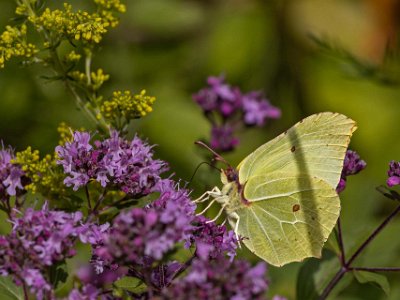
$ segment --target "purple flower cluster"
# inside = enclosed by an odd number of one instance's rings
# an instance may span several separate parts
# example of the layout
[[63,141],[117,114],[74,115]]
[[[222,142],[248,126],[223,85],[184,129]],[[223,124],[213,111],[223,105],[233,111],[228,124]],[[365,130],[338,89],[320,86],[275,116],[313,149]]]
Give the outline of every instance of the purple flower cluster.
[[275,119],[280,117],[281,113],[279,109],[271,105],[268,100],[264,97],[262,93],[255,91],[243,94],[238,87],[232,87],[226,83],[223,76],[218,77],[209,77],[207,81],[208,87],[202,89],[197,93],[192,96],[194,100],[203,110],[206,116],[211,122],[212,126],[210,143],[211,147],[218,151],[229,151],[235,148],[239,141],[234,135],[234,133],[238,126],[242,124],[246,126],[263,126],[268,119]]
[[337,187],[336,190],[339,193],[343,191],[345,189],[347,180],[347,176],[352,175],[354,175],[358,173],[366,167],[366,162],[360,158],[360,157],[356,152],[351,150],[347,150],[344,161],[344,164],[341,175],[341,178]]
[[217,126],[213,126],[211,130],[211,133],[210,146],[217,151],[228,151],[232,150],[239,144],[239,140],[238,138],[234,136],[234,128],[229,124],[223,124],[225,125]]
[[83,300],[112,299],[116,299],[111,296],[109,291],[106,287],[120,278],[127,273],[127,270],[121,268],[114,270],[107,270],[100,274],[97,273],[95,269],[92,265],[87,265],[80,268],[77,273],[77,277],[79,278],[82,285],[79,289],[76,288],[71,291],[68,297],[68,300]]
[[144,259],[148,259],[159,260],[163,258],[164,254],[173,249],[177,242],[183,241],[188,239],[192,230],[192,220],[194,216],[195,207],[189,198],[186,190],[182,189],[175,190],[171,180],[167,180],[158,186],[160,190],[160,197],[152,204],[144,208],[134,208],[128,211],[120,213],[114,220],[113,224],[109,231],[103,237],[103,246],[96,249],[95,254],[104,260],[115,262],[121,265],[141,265],[145,264]]
[[71,176],[65,178],[64,183],[68,186],[73,186],[74,190],[89,183],[90,180],[94,180],[100,183],[104,187],[111,184],[116,186],[126,193],[134,197],[139,197],[151,193],[154,187],[160,179],[160,174],[168,169],[165,162],[153,159],[152,147],[142,141],[139,137],[135,136],[131,142],[120,138],[117,131],[111,131],[111,137],[101,142],[96,140],[93,147],[90,143],[91,135],[86,132],[75,132],[73,136],[73,141],[57,147],[56,151],[59,158],[58,163],[62,165],[65,173]]
[[201,259],[206,260],[211,259],[215,259],[221,256],[226,253],[232,261],[236,253],[238,242],[235,236],[235,234],[232,230],[228,231],[225,226],[218,225],[213,222],[208,222],[208,219],[202,216],[197,216],[194,225],[194,230],[191,237],[191,242],[194,242],[196,246],[196,255]]
[[264,293],[268,287],[268,283],[265,279],[266,269],[266,264],[261,262],[252,268],[248,262],[241,260],[235,260],[231,262],[228,258],[221,257],[218,259],[209,261],[198,259],[194,260],[186,276],[176,280],[167,288],[163,289],[163,299],[172,299],[176,300],[185,299],[222,299],[241,299],[245,300],[256,299],[264,299]]
[[15,158],[13,152],[11,148],[5,149],[3,145],[0,151],[0,200],[5,201],[11,196],[16,196],[17,192],[23,190],[22,180],[24,173],[19,166],[12,164],[11,160]]
[[81,212],[67,213],[60,211],[50,211],[45,204],[42,210],[36,211],[31,208],[27,209],[22,217],[11,220],[13,226],[11,234],[4,236],[0,236],[0,274],[4,276],[11,275],[17,285],[25,284],[38,299],[42,298],[47,293],[51,293],[52,288],[48,276],[48,267],[62,262],[67,258],[74,256],[76,253],[74,247],[76,239],[80,231],[80,223],[82,216]]
[[396,185],[400,185],[400,162],[392,161],[389,163],[389,167],[388,174],[389,178],[387,180],[387,185],[390,187],[392,187]]
[[216,111],[226,118],[230,116],[240,109],[242,105],[241,100],[241,93],[238,87],[234,87],[234,88],[227,84],[223,76],[218,77],[210,76],[207,80],[209,87],[201,89],[197,94],[193,95],[193,99],[197,102],[206,113]]
[[91,265],[98,274],[102,273],[106,270],[114,270],[118,269],[118,265],[114,263],[99,258],[96,254],[97,249],[103,246],[103,239],[110,231],[110,224],[106,223],[101,225],[87,223],[81,225],[79,232],[79,237],[82,242],[90,244],[92,247],[92,257],[90,261]]
[[[108,224],[83,223],[81,212],[70,213],[49,210],[46,203],[39,212],[29,208],[19,217],[10,216],[13,227],[10,234],[0,237],[0,275],[11,276],[17,285],[23,285],[39,299],[56,297],[50,270],[76,254],[74,248],[77,240],[92,245],[92,258],[89,265],[80,269],[77,276],[82,284],[69,293],[67,300],[90,299],[114,299],[109,285],[123,276],[133,276],[144,282],[149,289],[138,295],[138,299],[153,297],[187,299],[195,298],[204,299],[260,299],[268,285],[264,275],[266,271],[264,263],[252,268],[246,261],[234,260],[238,243],[233,231],[195,214],[196,206],[189,196],[190,192],[171,179],[161,179],[160,174],[168,168],[165,162],[153,159],[152,147],[135,137],[132,141],[123,140],[114,130],[110,138],[92,143],[90,134],[86,132],[75,132],[72,141],[56,148],[60,164],[68,176],[63,183],[76,190],[94,180],[104,187],[116,188],[137,199],[152,193],[159,193],[157,199],[144,207],[122,211]],[[187,262],[172,260],[170,254],[180,246],[195,248],[193,255]],[[10,151],[5,151],[2,157],[3,170],[14,168],[10,163],[12,155]],[[236,108],[225,105],[223,109],[225,113]],[[221,87],[220,93],[228,95],[228,89]],[[3,185],[5,191],[10,186]]]
[[243,118],[246,125],[250,125],[263,126],[267,119],[275,119],[280,118],[281,114],[281,110],[273,106],[265,99],[262,93],[257,91],[253,91],[243,95],[242,98],[243,108],[244,114]]
[[[153,288],[152,295],[157,295],[164,299],[212,299],[261,299],[267,287],[267,283],[265,279],[265,264],[260,264],[253,268],[246,262],[233,260],[236,254],[237,242],[234,231],[227,231],[226,227],[218,225],[201,216],[195,216],[195,204],[190,200],[188,191],[169,179],[159,181],[154,189],[161,194],[155,201],[143,208],[134,208],[121,213],[115,218],[110,228],[91,225],[85,227],[85,237],[93,246],[93,252],[97,260],[90,269],[79,276],[88,292],[82,290],[74,290],[69,299],[74,300],[88,293],[98,294],[105,277],[111,281],[116,279],[104,274],[112,274],[118,271],[123,275],[124,270],[129,270],[127,274],[143,280]],[[192,259],[185,263],[176,261],[166,261],[168,253],[175,248],[178,242],[184,242],[185,247],[195,246],[196,250]],[[145,298],[152,294],[147,291],[137,297]],[[99,272],[99,261],[102,261],[103,273]],[[185,270],[189,271],[186,276],[177,276]],[[108,266],[118,266],[113,270]]]

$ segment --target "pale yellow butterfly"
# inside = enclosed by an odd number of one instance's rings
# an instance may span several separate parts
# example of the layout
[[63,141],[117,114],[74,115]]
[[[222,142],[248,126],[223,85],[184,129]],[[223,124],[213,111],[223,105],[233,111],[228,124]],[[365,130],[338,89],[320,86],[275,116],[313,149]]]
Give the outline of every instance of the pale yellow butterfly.
[[356,129],[355,122],[342,114],[326,112],[307,117],[277,137],[261,146],[249,155],[234,169],[230,167],[221,171],[221,179],[224,185],[221,191],[216,187],[195,201],[202,202],[212,199],[206,209],[216,202],[223,206],[216,218],[220,216],[223,209],[232,228],[249,250],[274,266],[280,266],[309,257],[320,257],[323,246],[335,225],[340,212],[340,199],[335,190],[339,182],[345,155],[352,134]]

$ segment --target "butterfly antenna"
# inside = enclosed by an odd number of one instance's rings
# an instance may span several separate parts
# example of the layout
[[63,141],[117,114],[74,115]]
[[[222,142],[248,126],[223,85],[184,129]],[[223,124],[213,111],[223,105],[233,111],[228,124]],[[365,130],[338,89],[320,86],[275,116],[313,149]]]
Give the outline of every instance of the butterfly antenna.
[[195,169],[188,183],[188,185],[190,185],[194,177],[199,169],[202,165],[206,164],[211,167],[219,171],[220,171],[220,169],[214,166],[208,162],[204,162],[206,161],[199,163],[197,167]]
[[214,155],[214,159],[217,161],[220,161],[224,163],[229,167],[230,167],[230,164],[219,154],[210,147],[203,142],[201,141],[196,141],[195,144],[203,147],[209,151]]

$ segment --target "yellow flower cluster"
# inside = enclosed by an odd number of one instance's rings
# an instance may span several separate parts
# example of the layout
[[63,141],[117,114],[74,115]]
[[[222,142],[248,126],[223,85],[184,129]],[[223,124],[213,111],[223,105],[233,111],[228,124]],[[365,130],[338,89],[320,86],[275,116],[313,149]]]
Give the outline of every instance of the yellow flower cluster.
[[98,72],[91,72],[91,86],[93,90],[97,90],[102,86],[105,81],[109,80],[110,76],[110,75],[104,73],[102,69],[101,68],[96,71]]
[[66,61],[69,62],[76,62],[80,60],[81,59],[81,55],[76,53],[75,51],[72,51],[68,53],[65,57]]
[[28,15],[31,8],[29,7],[36,5],[38,0],[18,0],[16,1],[18,5],[16,9],[16,14],[21,15]]
[[37,51],[36,46],[30,43],[27,43],[26,38],[27,28],[25,24],[23,24],[19,27],[15,26],[15,27],[10,26],[6,26],[6,30],[0,35],[0,68],[4,68],[4,63],[12,57],[22,57],[29,58],[33,56]]
[[93,91],[97,90],[102,86],[104,82],[108,80],[110,77],[109,75],[104,73],[103,69],[99,69],[95,72],[91,72],[90,76],[90,80],[89,82],[87,76],[85,73],[78,71],[73,71],[67,74],[72,78],[72,79],[80,83],[81,85],[89,87]]
[[71,33],[74,37],[76,41],[81,39],[88,42],[94,41],[92,42],[99,43],[101,40],[103,35],[107,32],[106,28],[110,26],[109,20],[105,20],[96,14],[91,15],[86,12],[78,12],[77,17],[78,23]]
[[78,10],[77,12],[73,12],[71,4],[64,3],[64,10],[57,9],[53,10],[47,7],[40,16],[33,15],[29,16],[29,20],[40,30],[44,29],[54,35],[61,37],[66,37],[72,40],[80,40],[87,43],[99,43],[106,32],[108,27],[112,26],[113,27],[118,24],[118,20],[114,15],[113,11],[124,12],[126,7],[117,0],[106,0],[100,1],[94,0],[95,3],[99,2],[98,5],[98,11],[94,13],[89,13],[85,11]]
[[74,80],[78,82],[83,85],[87,85],[87,77],[85,73],[81,72],[76,70],[76,71],[69,72],[68,75]]
[[56,33],[59,35],[67,35],[76,26],[74,13],[72,11],[72,7],[68,4],[64,4],[64,11],[58,9],[54,10],[50,10],[50,8],[46,8],[40,16],[32,15],[29,16],[29,19],[37,28],[40,31],[44,29],[51,32]]
[[63,194],[65,191],[62,181],[63,180],[62,173],[58,173],[55,171],[57,166],[55,159],[51,155],[47,155],[41,160],[38,149],[33,151],[30,146],[26,150],[16,153],[16,158],[11,162],[20,165],[26,176],[30,179],[31,183],[25,186],[26,190],[30,191],[34,194],[38,192],[45,196],[52,194]]
[[132,95],[131,91],[123,91],[125,92],[118,91],[114,92],[112,98],[109,100],[104,101],[100,107],[100,110],[104,118],[110,121],[119,120],[123,118],[127,121],[145,116],[148,112],[149,114],[152,110],[152,106],[156,99],[155,97],[146,95],[146,91],[142,90],[140,94]]

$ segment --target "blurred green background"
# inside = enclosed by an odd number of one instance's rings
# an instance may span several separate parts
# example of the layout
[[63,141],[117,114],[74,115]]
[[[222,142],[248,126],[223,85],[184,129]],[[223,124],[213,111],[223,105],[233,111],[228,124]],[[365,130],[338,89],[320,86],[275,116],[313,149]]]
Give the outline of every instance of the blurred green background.
[[[129,0],[127,4],[128,11],[121,19],[121,25],[108,34],[94,60],[94,68],[100,67],[112,76],[103,90],[107,96],[114,90],[130,89],[137,92],[144,88],[157,98],[153,113],[133,125],[132,132],[136,131],[157,145],[156,151],[158,156],[168,161],[176,177],[188,181],[204,154],[192,144],[195,140],[208,137],[210,128],[199,109],[191,99],[191,95],[204,86],[207,75],[225,74],[228,82],[239,87],[244,91],[263,90],[273,104],[282,109],[282,119],[270,122],[264,129],[250,129],[241,133],[240,149],[226,157],[234,165],[258,146],[280,133],[302,118],[315,112],[330,111],[343,113],[357,121],[359,128],[352,139],[351,148],[357,151],[368,164],[366,170],[348,180],[348,187],[341,197],[345,248],[350,252],[393,210],[396,204],[382,197],[374,188],[385,183],[389,160],[400,160],[399,118],[400,114],[400,87],[396,82],[398,49],[396,45],[398,0],[302,0],[284,1],[238,0]],[[49,72],[39,67],[24,67],[12,60],[0,74],[0,138],[20,151],[30,145],[43,153],[52,152],[58,140],[56,127],[62,120],[75,127],[94,128],[76,108],[73,101],[60,82],[47,82],[39,77]],[[368,248],[355,264],[361,266],[400,266],[400,220],[394,220]],[[296,276],[301,264],[295,263],[278,269],[270,266],[271,295],[277,293],[295,299]],[[336,299],[387,299],[383,292],[371,285],[360,285],[354,281]],[[217,172],[210,178],[210,169],[204,168],[199,171],[191,185],[197,195],[210,185],[220,184]],[[352,54],[351,59],[342,59],[334,53],[325,51],[311,39],[310,35],[317,36]],[[14,15],[14,0],[0,1],[0,27],[4,27]],[[390,274],[391,294],[389,299],[400,299],[400,276]],[[389,73],[394,82],[383,80],[369,69]],[[355,66],[354,58],[362,62],[366,69]],[[246,253],[254,263],[258,259]]]

